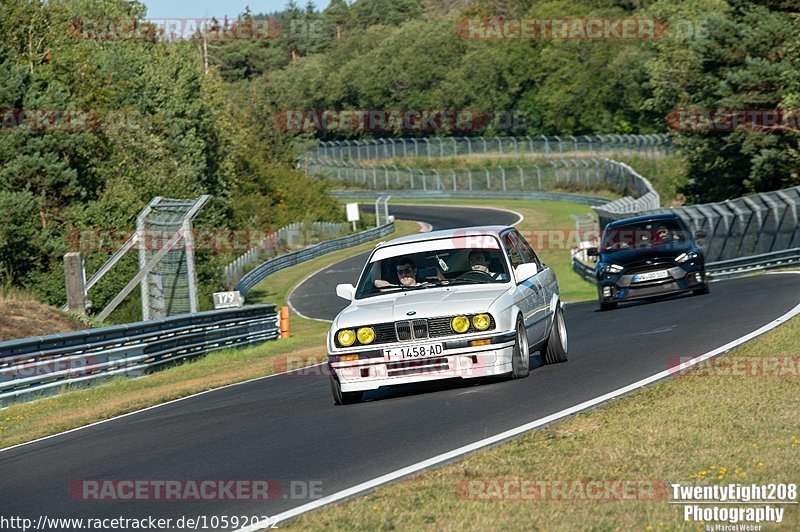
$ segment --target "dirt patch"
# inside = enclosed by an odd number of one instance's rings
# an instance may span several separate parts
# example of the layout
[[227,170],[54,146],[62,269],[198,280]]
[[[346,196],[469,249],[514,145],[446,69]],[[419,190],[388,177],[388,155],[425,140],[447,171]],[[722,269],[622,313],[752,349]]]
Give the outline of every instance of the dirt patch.
[[88,326],[73,319],[54,308],[48,306],[33,300],[23,298],[19,296],[0,296],[0,341],[3,341],[87,329]]

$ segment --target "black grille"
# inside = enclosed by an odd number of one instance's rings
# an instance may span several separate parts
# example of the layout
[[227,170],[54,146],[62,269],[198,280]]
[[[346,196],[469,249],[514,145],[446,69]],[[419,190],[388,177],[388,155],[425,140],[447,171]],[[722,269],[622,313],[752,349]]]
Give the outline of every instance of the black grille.
[[451,335],[456,333],[451,329],[450,323],[452,318],[433,318],[429,320],[429,333],[431,338]]
[[396,335],[395,330],[394,323],[384,323],[380,324],[374,325],[372,327],[377,335],[373,344],[391,343],[396,341]]
[[641,263],[633,265],[627,267],[625,274],[633,275],[634,274],[646,273],[654,271],[658,271],[667,270],[675,266],[674,262],[655,261],[650,264],[645,264]]
[[401,322],[396,322],[395,327],[398,341],[407,341],[412,339],[412,331],[411,322],[407,321],[399,321]]
[[412,322],[414,337],[416,339],[421,339],[429,337],[428,330],[428,320],[424,319],[417,319]]

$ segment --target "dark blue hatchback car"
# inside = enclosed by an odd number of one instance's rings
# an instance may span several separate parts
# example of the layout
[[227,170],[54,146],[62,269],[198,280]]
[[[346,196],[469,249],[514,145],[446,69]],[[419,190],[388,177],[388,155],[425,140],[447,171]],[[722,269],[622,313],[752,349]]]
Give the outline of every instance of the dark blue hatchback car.
[[599,304],[603,310],[615,309],[619,302],[650,298],[692,290],[696,294],[707,294],[709,290],[702,251],[694,242],[707,236],[702,230],[692,235],[682,219],[674,214],[666,213],[641,216],[612,222],[604,228],[600,249],[592,248],[588,250],[589,255],[599,256],[596,271]]

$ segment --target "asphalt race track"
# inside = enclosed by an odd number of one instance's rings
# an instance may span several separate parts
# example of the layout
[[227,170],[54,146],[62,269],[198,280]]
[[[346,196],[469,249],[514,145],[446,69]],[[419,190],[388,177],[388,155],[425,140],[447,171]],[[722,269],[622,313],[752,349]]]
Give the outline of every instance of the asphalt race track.
[[[713,283],[711,295],[677,297],[655,302],[624,305],[612,312],[598,312],[596,302],[567,305],[566,314],[569,337],[569,362],[540,368],[537,356],[528,379],[478,384],[449,381],[369,393],[364,404],[334,407],[326,375],[286,374],[225,388],[0,453],[0,514],[38,519],[41,514],[51,517],[173,517],[207,515],[272,515],[309,502],[308,498],[292,498],[287,487],[290,482],[319,482],[324,496],[583,402],[666,369],[672,357],[700,355],[761,327],[797,305],[800,292],[800,275],[780,274]],[[283,493],[271,501],[169,501],[104,502],[74,500],[67,491],[71,482],[81,479],[275,479],[284,485]]]

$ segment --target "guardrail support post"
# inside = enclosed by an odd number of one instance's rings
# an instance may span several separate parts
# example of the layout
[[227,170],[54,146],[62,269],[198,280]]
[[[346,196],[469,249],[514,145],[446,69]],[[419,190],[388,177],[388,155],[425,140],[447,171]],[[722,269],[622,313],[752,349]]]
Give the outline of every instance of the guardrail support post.
[[65,279],[67,298],[67,309],[72,312],[86,313],[86,285],[85,272],[83,258],[80,252],[71,252],[64,255]]

